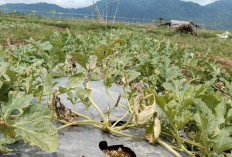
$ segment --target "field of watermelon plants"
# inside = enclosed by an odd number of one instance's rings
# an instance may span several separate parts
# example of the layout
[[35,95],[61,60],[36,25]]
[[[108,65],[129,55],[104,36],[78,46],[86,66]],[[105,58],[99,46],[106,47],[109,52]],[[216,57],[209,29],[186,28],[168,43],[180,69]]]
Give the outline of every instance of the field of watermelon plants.
[[[181,156],[178,152],[185,152],[189,156],[216,157],[232,156],[232,77],[232,69],[224,66],[209,57],[211,49],[200,54],[196,52],[196,47],[184,47],[165,39],[156,39],[155,35],[147,35],[145,28],[129,29],[121,27],[113,29],[100,29],[88,31],[84,33],[74,33],[70,29],[55,32],[44,40],[36,40],[32,38],[25,40],[25,44],[14,45],[8,40],[8,46],[2,45],[0,49],[0,100],[1,104],[0,121],[0,151],[4,154],[11,151],[7,146],[23,140],[27,144],[39,147],[44,151],[55,152],[58,146],[58,131],[70,126],[82,127],[82,125],[93,126],[105,132],[135,139],[146,140],[151,143],[157,143],[176,156]],[[100,81],[105,87],[105,92],[115,103],[112,107],[107,104],[98,104],[92,99],[90,81]],[[66,93],[68,95],[68,99],[74,106],[81,103],[85,107],[87,115],[80,113],[72,108],[66,108],[59,96]],[[109,117],[117,108],[122,108],[126,114],[113,123]],[[140,128],[145,130],[144,136],[139,136],[124,133],[123,129]],[[117,84],[122,90],[118,97],[113,97],[108,90],[113,84]],[[68,77],[68,81],[65,87],[55,87],[57,83],[53,78]],[[93,118],[89,112],[90,106],[95,108],[102,120],[100,121]],[[53,124],[54,120],[63,125],[57,129]],[[41,98],[46,98],[47,105],[41,105]],[[106,113],[101,110],[99,105],[105,105]],[[126,100],[126,106],[120,103],[121,98]],[[41,25],[32,24],[37,30]],[[31,100],[36,98],[37,103],[32,104]],[[117,124],[126,119],[126,122],[121,125]]]

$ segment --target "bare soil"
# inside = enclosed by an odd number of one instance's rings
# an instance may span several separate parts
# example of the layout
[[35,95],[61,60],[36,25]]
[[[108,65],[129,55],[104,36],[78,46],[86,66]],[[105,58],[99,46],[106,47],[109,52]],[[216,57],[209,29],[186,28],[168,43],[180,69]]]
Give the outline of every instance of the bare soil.
[[120,157],[131,157],[131,155],[130,154],[125,152],[121,149],[120,148],[117,150],[103,150],[104,153],[109,157],[117,157],[115,156]]
[[49,26],[53,27],[58,29],[59,30],[64,31],[68,28],[55,24],[49,24]]
[[[209,58],[214,59],[212,60],[218,61],[221,65],[221,66],[229,68],[232,68],[232,60],[227,58],[228,57],[216,56],[211,54],[210,56],[209,54]],[[204,53],[200,52],[196,52],[196,55],[201,55]]]
[[[27,45],[28,43],[28,42],[18,39],[14,40],[10,40],[10,45]],[[3,46],[9,46],[8,42],[6,41],[8,40],[3,40],[1,44]]]
[[232,68],[232,60],[228,59],[229,58],[219,56],[209,55],[210,58],[214,60],[219,62],[223,67]]

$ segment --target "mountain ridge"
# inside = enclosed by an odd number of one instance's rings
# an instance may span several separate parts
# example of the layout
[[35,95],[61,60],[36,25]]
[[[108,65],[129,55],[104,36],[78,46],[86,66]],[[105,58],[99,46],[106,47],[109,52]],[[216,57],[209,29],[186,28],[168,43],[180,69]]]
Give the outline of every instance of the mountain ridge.
[[[152,19],[157,20],[162,17],[167,21],[174,19],[177,20],[183,20],[194,21],[195,23],[204,24],[208,25],[211,30],[217,25],[217,29],[228,30],[232,30],[232,11],[226,8],[225,9],[218,7],[217,9],[217,5],[222,7],[226,4],[232,0],[222,0],[209,4],[205,6],[202,6],[196,3],[191,2],[187,2],[179,0],[129,0],[131,1],[125,0],[121,0],[118,12],[118,17],[122,17],[148,19]],[[93,7],[92,6],[76,9],[63,8],[57,5],[45,3],[27,4],[22,3],[18,4],[13,4],[9,4],[1,5],[0,8],[4,9],[5,8],[20,10],[34,10],[44,12],[44,11],[48,12],[51,10],[56,10],[57,14],[59,12],[67,13],[84,14],[92,15],[93,11]],[[96,3],[101,13],[104,13],[105,5],[105,1],[99,1]],[[112,16],[117,6],[113,5],[109,7],[108,12],[108,16]]]
[[230,12],[232,12],[232,0],[219,0],[221,1],[216,1],[205,6],[205,7],[215,9],[226,10]]

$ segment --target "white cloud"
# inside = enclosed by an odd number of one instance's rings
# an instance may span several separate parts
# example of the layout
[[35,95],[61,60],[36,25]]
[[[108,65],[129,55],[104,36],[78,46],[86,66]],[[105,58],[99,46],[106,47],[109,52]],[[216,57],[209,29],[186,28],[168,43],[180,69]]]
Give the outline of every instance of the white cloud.
[[[85,7],[91,5],[92,5],[93,1],[94,0],[30,0],[32,1],[26,0],[0,0],[0,4],[13,3],[28,3],[26,4],[33,3],[44,2],[49,3],[56,4],[63,7],[68,8],[76,8]],[[95,0],[95,2],[98,1],[100,0]]]
[[215,2],[216,1],[218,0],[182,0],[185,1],[191,1],[197,3],[201,5],[204,5]]

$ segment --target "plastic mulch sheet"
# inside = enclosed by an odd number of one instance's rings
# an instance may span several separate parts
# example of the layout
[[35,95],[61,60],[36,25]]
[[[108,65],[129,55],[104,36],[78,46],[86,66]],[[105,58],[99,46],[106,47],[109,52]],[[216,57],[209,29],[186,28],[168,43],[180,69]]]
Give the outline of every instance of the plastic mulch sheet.
[[[23,142],[18,143],[8,146],[15,151],[2,155],[4,156],[27,157],[82,157],[80,156],[89,157],[105,157],[106,155],[100,150],[98,145],[102,141],[107,141],[108,145],[123,145],[130,148],[135,153],[137,157],[171,157],[175,156],[159,145],[154,144],[150,144],[148,141],[138,140],[118,135],[105,133],[98,129],[93,127],[87,126],[79,126],[77,127],[69,127],[59,131],[59,146],[56,152],[52,153],[44,152],[39,148],[24,144]],[[104,114],[106,111],[106,106],[109,105],[113,107],[115,103],[106,94],[104,86],[101,82],[90,82],[91,95],[93,99],[103,112]],[[109,118],[113,121],[117,120],[125,114],[125,110],[121,109],[117,109],[112,112],[112,114]],[[129,129],[122,132],[126,133],[131,134],[139,136],[144,136],[144,129]],[[117,98],[119,94],[121,89],[117,85],[113,85],[113,86],[109,91],[113,97]],[[73,108],[73,105],[67,100],[67,96],[68,95],[64,94],[60,96],[62,102],[65,106],[69,108]],[[76,104],[74,109],[78,112],[87,115],[84,105],[80,104]],[[100,116],[99,116],[97,111],[92,107],[90,107],[90,113],[95,120],[101,120]],[[59,78],[54,80],[59,82],[57,86],[65,86],[68,78]],[[46,105],[46,100],[42,98],[42,103]],[[58,128],[61,124],[54,122],[54,123]],[[119,101],[123,104],[127,101],[123,100]],[[183,156],[187,155],[181,154]]]

